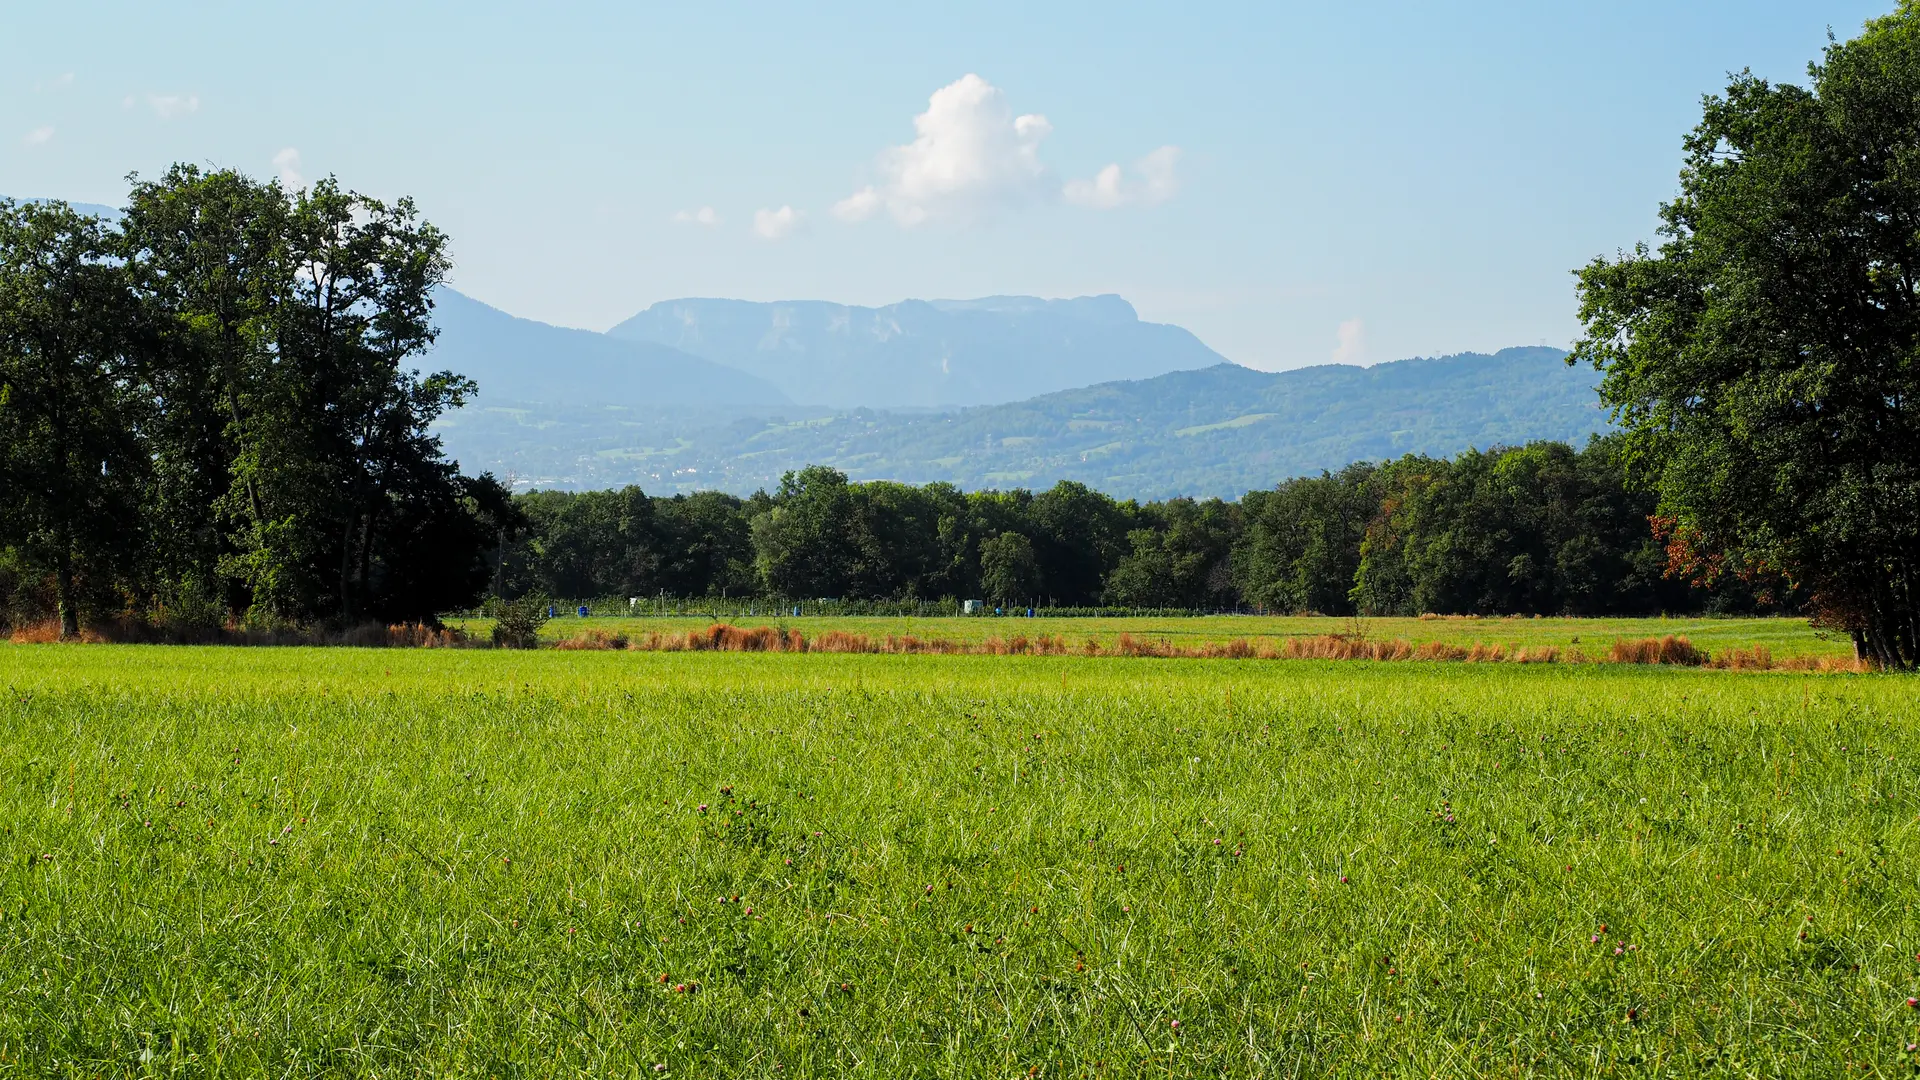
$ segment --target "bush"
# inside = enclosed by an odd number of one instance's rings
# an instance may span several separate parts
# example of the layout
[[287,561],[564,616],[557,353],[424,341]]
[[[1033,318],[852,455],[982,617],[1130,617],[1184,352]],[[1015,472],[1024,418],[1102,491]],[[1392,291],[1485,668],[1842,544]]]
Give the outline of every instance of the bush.
[[532,649],[537,647],[538,632],[547,620],[548,601],[542,598],[529,596],[512,601],[493,600],[488,603],[486,613],[495,620],[492,635],[494,646],[503,648]]

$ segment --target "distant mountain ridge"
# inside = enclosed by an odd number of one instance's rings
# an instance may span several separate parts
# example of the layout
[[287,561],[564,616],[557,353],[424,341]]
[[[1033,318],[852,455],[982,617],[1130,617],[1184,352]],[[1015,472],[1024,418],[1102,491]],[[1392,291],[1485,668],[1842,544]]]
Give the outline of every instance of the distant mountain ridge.
[[423,369],[449,369],[476,380],[483,404],[508,402],[562,408],[588,405],[722,407],[786,405],[791,401],[767,380],[652,342],[615,339],[592,331],[563,328],[512,316],[444,286],[435,290],[434,320],[440,331],[436,345],[419,361]]
[[1016,295],[954,301],[910,300],[876,309],[814,301],[767,303],[714,299],[684,299],[659,302],[608,331],[612,337],[667,345],[765,378],[797,402],[839,408],[941,408],[1002,403],[1112,379],[1136,379],[1223,363],[1224,359],[1183,328],[1140,321],[1132,305],[1117,295],[1050,300]]
[[1070,478],[1120,497],[1217,496],[1232,498],[1293,476],[1412,453],[1450,456],[1466,450],[1552,438],[1577,443],[1610,427],[1595,392],[1596,372],[1567,366],[1562,351],[1543,347],[1398,361],[1369,367],[1330,365],[1272,373],[1225,364],[1133,381],[1108,382],[1013,403],[932,415],[869,410],[803,410],[694,416],[634,410],[470,410],[449,420],[446,445],[470,467],[513,473],[524,486],[587,488],[633,483],[658,494],[717,488],[741,494],[777,485],[780,473],[809,464],[833,465],[857,479],[952,482],[965,488],[1045,487]]

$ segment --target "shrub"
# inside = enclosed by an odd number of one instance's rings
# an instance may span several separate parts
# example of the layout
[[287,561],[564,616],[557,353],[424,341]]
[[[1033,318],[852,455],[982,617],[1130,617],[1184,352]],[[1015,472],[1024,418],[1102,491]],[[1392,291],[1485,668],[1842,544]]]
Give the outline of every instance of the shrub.
[[547,601],[542,598],[528,596],[512,601],[493,600],[488,603],[486,613],[495,619],[492,636],[494,646],[503,648],[532,649],[537,647],[538,632],[547,620]]

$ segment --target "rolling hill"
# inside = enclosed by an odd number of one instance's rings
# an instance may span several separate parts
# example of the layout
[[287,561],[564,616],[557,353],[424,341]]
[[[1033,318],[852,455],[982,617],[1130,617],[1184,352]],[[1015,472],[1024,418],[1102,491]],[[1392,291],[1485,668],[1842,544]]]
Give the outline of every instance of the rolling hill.
[[447,446],[469,468],[514,474],[520,486],[603,487],[632,482],[658,494],[714,488],[742,493],[777,484],[780,473],[812,463],[834,465],[858,479],[953,482],[964,487],[1043,487],[1071,478],[1121,497],[1157,498],[1181,494],[1232,498],[1290,477],[1408,453],[1446,454],[1538,439],[1582,440],[1609,427],[1594,391],[1596,373],[1566,366],[1563,352],[1546,348],[1515,348],[1496,353],[1413,359],[1367,367],[1328,365],[1269,374],[1229,364],[1042,395],[1022,402],[935,414],[855,410],[717,411],[594,408],[466,410],[446,427]]

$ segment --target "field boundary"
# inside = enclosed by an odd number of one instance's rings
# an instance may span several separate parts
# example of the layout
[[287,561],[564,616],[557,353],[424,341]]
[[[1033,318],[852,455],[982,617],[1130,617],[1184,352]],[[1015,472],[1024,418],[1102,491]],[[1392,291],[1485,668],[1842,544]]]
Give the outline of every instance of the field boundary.
[[1500,644],[1413,643],[1405,640],[1375,640],[1349,635],[1272,638],[1258,637],[1188,645],[1122,632],[1111,646],[1089,636],[1077,645],[1064,634],[990,636],[980,641],[906,635],[869,635],[840,630],[827,630],[809,638],[798,630],[765,626],[747,628],[717,622],[702,630],[625,632],[594,629],[556,641],[549,647],[561,650],[672,652],[748,652],[922,655],[1107,656],[1166,659],[1311,660],[1398,662],[1661,665],[1751,671],[1779,670],[1858,673],[1873,670],[1871,663],[1852,658],[1802,657],[1775,659],[1767,647],[1729,648],[1715,657],[1679,635],[1614,641],[1603,653],[1551,645],[1511,647]]

